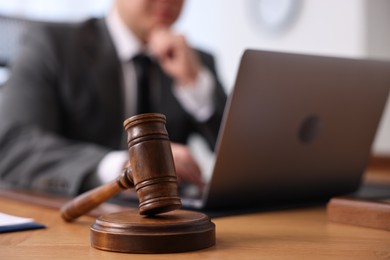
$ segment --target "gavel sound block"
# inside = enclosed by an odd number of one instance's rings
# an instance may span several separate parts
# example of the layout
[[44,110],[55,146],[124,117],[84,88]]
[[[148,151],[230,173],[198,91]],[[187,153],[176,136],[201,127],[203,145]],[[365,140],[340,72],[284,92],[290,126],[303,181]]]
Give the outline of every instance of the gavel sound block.
[[181,203],[179,195],[174,163],[168,134],[165,128],[166,119],[164,115],[152,113],[138,115],[128,119],[123,123],[128,135],[128,146],[130,166],[114,181],[83,194],[68,203],[60,210],[65,221],[72,221],[115,195],[121,191],[130,188],[135,188],[139,201],[139,212],[135,209],[123,212],[114,213],[100,216],[91,227],[91,245],[96,248],[109,251],[132,253],[170,253],[197,250],[215,245],[215,226],[206,215],[194,211],[179,210]]

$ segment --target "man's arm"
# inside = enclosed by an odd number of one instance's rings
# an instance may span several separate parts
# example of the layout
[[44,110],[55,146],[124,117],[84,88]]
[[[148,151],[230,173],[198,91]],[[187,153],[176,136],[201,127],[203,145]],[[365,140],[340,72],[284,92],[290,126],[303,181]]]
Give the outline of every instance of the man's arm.
[[213,78],[213,83],[211,96],[213,108],[212,112],[206,120],[202,121],[196,120],[195,124],[198,128],[198,132],[205,138],[211,150],[214,150],[216,143],[222,119],[227,98],[227,96],[222,86],[217,75],[214,59],[212,56],[203,52],[198,52],[201,61],[203,65],[208,69],[211,74]]
[[[175,82],[175,94],[182,106],[194,119],[194,124],[198,131],[207,141],[211,149],[214,149],[226,101],[226,95],[218,79],[215,67],[214,60],[212,56],[203,52],[195,51],[187,42],[184,36],[166,28],[157,28],[150,33],[148,44],[149,49],[157,58],[164,72],[173,78]],[[201,82],[204,78],[205,74],[212,76],[205,82]],[[202,85],[207,84],[208,86]]]
[[60,136],[63,129],[63,116],[61,108],[60,94],[58,89],[59,73],[63,73],[58,57],[58,52],[50,38],[41,30],[34,29],[25,37],[17,58],[12,65],[11,75],[3,90],[0,105],[0,161],[0,179],[14,186],[59,194],[74,195],[79,192],[82,181],[90,173],[94,171],[98,163],[108,151],[106,148],[89,143],[69,140]]

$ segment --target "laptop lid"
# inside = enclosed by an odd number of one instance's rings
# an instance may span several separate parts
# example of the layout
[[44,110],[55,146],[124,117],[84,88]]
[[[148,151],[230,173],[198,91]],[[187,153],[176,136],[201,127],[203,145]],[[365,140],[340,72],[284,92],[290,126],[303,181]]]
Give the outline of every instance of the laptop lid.
[[244,207],[295,200],[304,200],[328,197],[354,191],[359,185],[371,152],[371,147],[388,95],[390,84],[390,63],[378,61],[271,52],[255,50],[246,50],[242,57],[234,88],[230,95],[217,143],[215,164],[211,179],[204,194],[202,207],[210,209]]

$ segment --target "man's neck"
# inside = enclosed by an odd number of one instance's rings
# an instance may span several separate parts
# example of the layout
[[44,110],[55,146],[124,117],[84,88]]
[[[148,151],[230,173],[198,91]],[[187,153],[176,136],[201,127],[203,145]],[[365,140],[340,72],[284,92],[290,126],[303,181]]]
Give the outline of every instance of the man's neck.
[[121,17],[116,7],[114,7],[111,11],[106,18],[106,23],[115,47],[117,51],[119,59],[122,61],[128,61],[137,54],[144,51],[145,47],[144,43],[139,39],[133,31],[131,31]]

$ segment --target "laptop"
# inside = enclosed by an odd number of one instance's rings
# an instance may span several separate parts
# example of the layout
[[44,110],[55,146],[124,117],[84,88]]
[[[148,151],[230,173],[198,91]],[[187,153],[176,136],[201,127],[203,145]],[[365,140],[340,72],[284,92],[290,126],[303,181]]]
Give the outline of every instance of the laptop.
[[390,62],[274,52],[255,50],[246,50],[242,57],[234,87],[229,97],[217,142],[215,157],[211,170],[210,179],[200,195],[196,192],[183,192],[182,201],[185,208],[221,210],[238,208],[257,207],[294,201],[299,202],[327,199],[334,196],[352,192],[358,188],[371,154],[371,148],[388,96],[390,85]]

